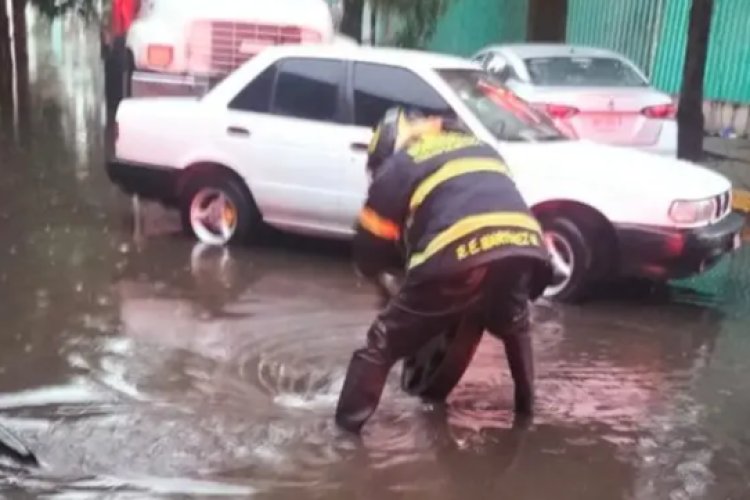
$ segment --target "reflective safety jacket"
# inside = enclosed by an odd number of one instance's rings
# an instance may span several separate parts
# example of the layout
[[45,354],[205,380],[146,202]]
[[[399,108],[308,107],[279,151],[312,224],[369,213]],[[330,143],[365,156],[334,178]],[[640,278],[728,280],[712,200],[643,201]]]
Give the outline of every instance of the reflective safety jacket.
[[444,133],[423,137],[389,159],[381,166],[371,184],[365,204],[359,216],[354,244],[355,264],[362,274],[371,278],[384,271],[405,268],[409,279],[427,279],[452,275],[509,256],[525,256],[539,262],[542,268],[548,267],[549,258],[544,244],[540,226],[517,189],[508,168],[494,149],[471,136],[453,133]]

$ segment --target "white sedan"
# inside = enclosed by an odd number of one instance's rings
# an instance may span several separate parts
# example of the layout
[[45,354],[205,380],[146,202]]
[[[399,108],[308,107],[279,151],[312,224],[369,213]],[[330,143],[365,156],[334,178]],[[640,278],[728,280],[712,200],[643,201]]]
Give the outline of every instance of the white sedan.
[[726,178],[700,166],[651,154],[566,138],[547,117],[515,96],[474,63],[462,59],[421,52],[328,45],[275,47],[268,49],[230,75],[202,98],[148,98],[124,100],[118,112],[115,157],[108,162],[109,177],[124,190],[180,208],[185,229],[204,241],[223,245],[252,236],[261,222],[294,232],[349,239],[369,186],[364,163],[374,125],[389,107],[399,104],[455,118],[478,137],[497,148],[510,167],[515,182],[541,222],[556,265],[556,280],[547,295],[564,301],[582,298],[592,282],[618,276],[645,276],[660,280],[698,273],[737,247],[743,218],[731,213],[731,184]]
[[478,52],[473,58],[524,99],[542,109],[578,137],[613,145],[632,147],[670,156],[676,156],[677,142],[676,106],[670,96],[653,88],[644,74],[634,63],[622,55],[605,49],[553,44],[510,44],[487,47]]

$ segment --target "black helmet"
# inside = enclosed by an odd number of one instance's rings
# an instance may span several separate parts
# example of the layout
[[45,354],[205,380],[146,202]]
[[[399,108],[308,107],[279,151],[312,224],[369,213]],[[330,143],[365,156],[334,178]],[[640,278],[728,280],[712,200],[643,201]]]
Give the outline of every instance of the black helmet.
[[375,129],[368,148],[367,169],[373,172],[389,157],[395,153],[396,149],[396,145],[400,142],[399,137],[403,135],[408,125],[408,120],[405,109],[399,107],[393,107],[388,109]]
[[[417,110],[397,106],[388,109],[376,127],[368,148],[367,170],[372,174],[381,166],[384,161],[407,144],[417,136],[429,131],[447,131],[465,133],[469,132],[457,118],[447,117],[440,114],[427,115]],[[427,127],[415,126],[415,123],[433,118],[440,120],[435,123],[426,123]]]

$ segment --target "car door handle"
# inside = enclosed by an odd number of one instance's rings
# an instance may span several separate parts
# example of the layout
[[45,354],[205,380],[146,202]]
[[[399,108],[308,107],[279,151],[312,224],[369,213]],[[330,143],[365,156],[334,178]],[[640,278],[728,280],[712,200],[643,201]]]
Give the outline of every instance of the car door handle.
[[351,145],[351,149],[357,151],[367,151],[369,147],[369,145],[365,143],[352,143]]
[[227,127],[227,132],[229,135],[242,136],[250,136],[250,131],[243,127],[231,126]]

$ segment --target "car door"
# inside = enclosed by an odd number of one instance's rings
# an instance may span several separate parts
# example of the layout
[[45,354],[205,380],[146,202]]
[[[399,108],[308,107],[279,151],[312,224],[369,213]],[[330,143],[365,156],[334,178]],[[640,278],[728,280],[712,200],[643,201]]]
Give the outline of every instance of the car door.
[[450,106],[431,85],[416,73],[401,67],[369,62],[353,62],[351,70],[351,93],[349,97],[352,104],[351,117],[353,125],[348,132],[347,141],[352,145],[350,167],[345,174],[346,189],[341,198],[341,211],[343,224],[352,226],[365,199],[368,186],[368,181],[366,171],[367,145],[372,137],[373,129],[389,108],[397,105],[410,107],[426,113],[437,113],[444,116],[456,116]]
[[241,163],[240,168],[244,177],[250,181],[253,194],[267,221],[275,225],[325,234],[338,231],[336,220],[339,216],[339,201],[346,164],[350,159],[349,145],[342,132],[348,128],[343,112],[343,91],[346,78],[346,63],[340,60],[324,58],[290,57],[279,60],[251,82],[230,104],[225,145]]

